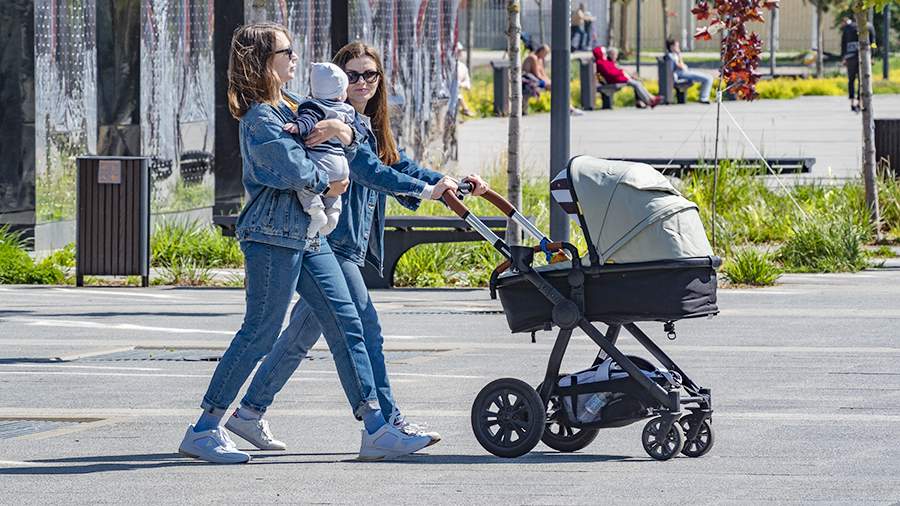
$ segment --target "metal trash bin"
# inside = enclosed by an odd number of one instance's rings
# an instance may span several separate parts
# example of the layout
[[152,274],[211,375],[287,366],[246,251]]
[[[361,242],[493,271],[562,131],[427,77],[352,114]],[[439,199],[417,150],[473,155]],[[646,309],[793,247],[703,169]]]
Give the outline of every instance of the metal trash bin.
[[876,159],[879,164],[885,163],[893,173],[895,177],[900,177],[900,119],[875,119],[875,142]]
[[491,61],[490,64],[493,70],[493,96],[494,114],[498,116],[508,116],[510,113],[510,63],[507,61]]
[[83,286],[83,275],[141,275],[143,287],[149,286],[150,240],[150,184],[149,157],[84,156],[77,159],[76,275],[76,286]]
[[587,58],[579,60],[580,86],[581,87],[580,94],[581,108],[584,110],[594,110],[597,90],[596,66],[592,59]]

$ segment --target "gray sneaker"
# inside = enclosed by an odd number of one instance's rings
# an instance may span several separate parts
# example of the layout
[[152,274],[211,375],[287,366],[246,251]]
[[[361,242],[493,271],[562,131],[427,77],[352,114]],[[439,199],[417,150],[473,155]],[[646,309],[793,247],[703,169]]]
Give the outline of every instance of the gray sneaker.
[[429,438],[428,447],[442,440],[440,433],[428,430],[427,424],[417,424],[409,422],[400,412],[395,406],[388,422],[402,432],[407,434],[424,436]]
[[261,418],[248,420],[242,418],[235,413],[228,418],[225,426],[228,430],[250,443],[260,450],[286,450],[286,444],[274,438],[270,430],[267,420]]
[[250,455],[237,449],[235,444],[221,427],[201,432],[194,432],[194,425],[190,425],[179,448],[181,454],[213,463],[224,464],[232,464],[245,463],[250,460]]

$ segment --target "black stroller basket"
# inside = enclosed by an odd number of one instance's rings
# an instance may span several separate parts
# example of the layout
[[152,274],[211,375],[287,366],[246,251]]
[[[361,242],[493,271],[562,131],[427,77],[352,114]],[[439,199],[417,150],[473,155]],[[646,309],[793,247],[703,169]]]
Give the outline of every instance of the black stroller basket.
[[[640,321],[662,321],[670,338],[675,338],[675,320],[716,314],[716,268],[722,263],[716,256],[624,264],[584,264],[574,244],[551,241],[500,195],[490,190],[483,196],[540,242],[535,247],[509,246],[465,207],[457,196],[449,191],[442,196],[445,203],[496,248],[507,259],[492,272],[490,284],[492,298],[498,294],[512,332],[533,332],[560,327],[542,382],[536,389],[521,380],[511,378],[497,379],[483,388],[472,405],[471,422],[476,438],[485,449],[500,457],[517,457],[529,452],[541,441],[558,451],[571,452],[584,448],[597,436],[599,429],[625,425],[650,417],[641,435],[645,451],[656,460],[667,460],[680,453],[697,458],[713,447],[711,391],[696,384],[634,323]],[[594,367],[609,359],[622,371],[616,379],[561,387],[560,366],[574,329],[580,329],[601,348],[594,360]],[[602,419],[588,423],[578,422],[564,406],[566,399],[578,403],[578,397],[600,392],[612,400],[604,406]],[[629,332],[677,381],[662,380],[651,372],[656,369],[648,360],[624,355],[615,345],[622,328]],[[544,254],[551,263],[542,267],[534,267],[534,254]],[[592,322],[606,323],[606,332],[601,332]]]

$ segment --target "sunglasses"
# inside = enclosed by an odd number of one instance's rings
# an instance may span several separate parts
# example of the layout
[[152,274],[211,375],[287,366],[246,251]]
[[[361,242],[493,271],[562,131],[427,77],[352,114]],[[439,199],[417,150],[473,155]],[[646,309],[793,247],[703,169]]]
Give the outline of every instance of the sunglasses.
[[354,84],[358,82],[361,77],[366,83],[373,84],[380,78],[381,74],[379,71],[369,70],[362,73],[360,73],[353,71],[346,71],[348,78],[349,84]]
[[292,47],[290,47],[283,49],[275,51],[274,50],[274,55],[282,54],[286,54],[290,60],[294,57],[295,53]]

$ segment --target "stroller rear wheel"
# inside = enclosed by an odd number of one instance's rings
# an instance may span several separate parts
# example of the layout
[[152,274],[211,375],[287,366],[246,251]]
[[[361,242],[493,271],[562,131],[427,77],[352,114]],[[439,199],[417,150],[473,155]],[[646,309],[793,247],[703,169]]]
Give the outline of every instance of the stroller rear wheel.
[[666,435],[661,434],[662,416],[649,420],[642,431],[642,441],[645,451],[654,459],[663,461],[671,459],[679,453],[683,449],[685,442],[685,438],[680,424],[676,421],[672,423],[671,427]]
[[541,439],[546,421],[546,414],[539,395],[532,387],[520,379],[504,378],[491,382],[480,391],[472,406],[471,421],[474,434],[479,443],[489,452],[500,457],[511,458],[518,457],[532,450]]
[[[709,417],[703,420],[695,439],[687,440],[681,453],[689,457],[701,457],[710,451],[714,443],[714,434]],[[685,435],[689,433],[692,427],[696,425],[701,418],[700,414],[690,414],[680,418],[679,423]]]
[[[563,404],[554,390],[550,397],[547,408],[547,421],[541,441],[551,448],[561,452],[574,452],[582,449],[589,445],[598,435],[600,429],[583,429],[570,426],[563,412]],[[543,383],[537,387],[537,391],[541,390]]]

